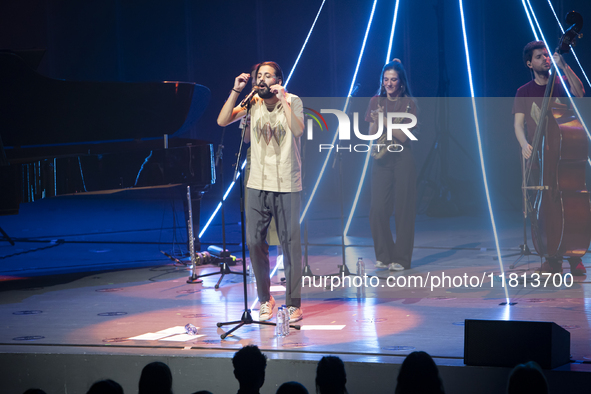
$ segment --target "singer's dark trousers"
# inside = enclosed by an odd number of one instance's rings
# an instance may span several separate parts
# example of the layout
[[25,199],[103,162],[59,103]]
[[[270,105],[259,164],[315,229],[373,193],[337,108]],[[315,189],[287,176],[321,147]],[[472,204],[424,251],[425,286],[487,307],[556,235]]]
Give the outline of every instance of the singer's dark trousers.
[[[373,160],[371,176],[371,192],[370,225],[375,250],[376,260],[386,264],[399,263],[406,269],[410,269],[414,243],[414,234],[416,211],[416,167],[410,146],[405,146],[402,152],[387,152],[383,158],[377,160]],[[394,240],[390,225],[390,218],[394,212],[396,241]]]
[[302,259],[299,218],[300,214],[300,192],[294,192],[284,193],[265,191],[247,188],[247,243],[250,254],[250,260],[256,277],[258,297],[261,303],[267,302],[270,298],[270,281],[269,246],[267,242],[267,233],[272,217],[275,218],[278,236],[283,252],[284,270],[286,281],[286,306],[301,307],[301,293]]

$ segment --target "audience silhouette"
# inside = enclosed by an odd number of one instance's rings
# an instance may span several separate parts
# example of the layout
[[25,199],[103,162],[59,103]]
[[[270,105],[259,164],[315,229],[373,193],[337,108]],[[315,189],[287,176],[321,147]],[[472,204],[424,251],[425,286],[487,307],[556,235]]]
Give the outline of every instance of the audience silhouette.
[[344,363],[339,357],[333,356],[324,356],[318,363],[316,374],[316,391],[320,394],[338,394],[347,393],[346,386],[347,381]]
[[109,379],[98,381],[93,384],[87,392],[87,394],[124,394],[123,388],[116,382]]
[[428,353],[421,351],[417,351],[410,354],[406,357],[401,366],[397,379],[396,394],[445,394],[442,381],[439,375],[438,369],[434,361]]
[[[432,357],[424,351],[417,351],[409,354],[402,363],[398,374],[395,394],[445,394],[444,386],[437,367]],[[267,364],[267,358],[256,345],[248,345],[236,352],[232,359],[234,374],[239,384],[238,394],[258,394],[265,381],[265,372]],[[549,386],[542,370],[535,361],[515,366],[509,375],[506,392],[510,394],[549,394]],[[347,376],[344,363],[338,356],[324,356],[317,364],[315,384],[317,394],[347,394]],[[143,368],[139,382],[139,394],[172,394],[172,374],[170,368],[162,362],[151,362]],[[122,386],[110,378],[93,383],[86,394],[125,394]],[[275,394],[309,394],[307,388],[297,381],[284,382],[277,390]],[[36,388],[27,389],[23,394],[47,394],[43,390]],[[213,394],[208,390],[200,390],[192,394]]]
[[531,361],[525,364],[519,364],[512,370],[509,376],[507,388],[507,394],[548,394],[549,390],[547,382],[543,373],[539,365],[535,361]]
[[172,394],[172,374],[170,368],[164,363],[158,361],[147,364],[142,370],[139,382],[139,394]]
[[234,375],[239,383],[239,394],[244,394],[259,393],[260,388],[263,386],[265,379],[265,373],[267,358],[259,349],[256,345],[248,345],[236,352],[232,360],[232,362],[234,369]]
[[276,394],[309,394],[308,391],[301,383],[293,381],[288,382],[284,383],[277,389]]

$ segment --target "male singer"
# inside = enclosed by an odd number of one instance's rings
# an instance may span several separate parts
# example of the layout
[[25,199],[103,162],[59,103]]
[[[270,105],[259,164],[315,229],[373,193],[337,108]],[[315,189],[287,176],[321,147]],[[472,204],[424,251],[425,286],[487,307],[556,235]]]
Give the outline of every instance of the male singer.
[[247,85],[251,74],[243,73],[235,78],[234,86],[218,117],[217,123],[223,127],[244,117],[250,105],[251,168],[247,186],[247,243],[250,253],[250,258],[257,282],[257,289],[260,305],[259,320],[264,321],[272,318],[275,301],[270,294],[269,259],[268,246],[266,237],[271,218],[275,218],[279,240],[283,249],[286,281],[286,303],[291,323],[303,319],[303,312],[301,306],[301,276],[302,272],[299,216],[300,212],[301,173],[300,140],[304,127],[302,102],[300,98],[286,92],[283,86],[283,72],[276,62],[262,62],[256,70],[256,83],[244,106],[235,104],[241,92]]

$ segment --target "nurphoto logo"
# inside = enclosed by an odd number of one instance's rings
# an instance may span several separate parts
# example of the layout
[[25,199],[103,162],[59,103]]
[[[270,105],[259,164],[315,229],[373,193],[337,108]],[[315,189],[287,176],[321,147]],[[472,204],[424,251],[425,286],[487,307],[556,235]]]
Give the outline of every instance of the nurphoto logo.
[[[386,126],[384,131],[384,116],[378,116],[378,126],[376,134],[368,134],[360,132],[359,127],[359,116],[358,112],[353,112],[353,132],[358,139],[370,142],[366,144],[347,145],[319,144],[319,151],[325,150],[336,149],[337,152],[342,150],[362,152],[386,150],[389,152],[402,152],[403,146],[397,143],[393,143],[393,130],[401,130],[411,141],[417,141],[417,139],[410,130],[417,125],[417,119],[414,114],[406,112],[388,112],[385,114],[386,120]],[[330,109],[321,109],[320,113],[310,108],[305,108],[305,113],[310,117],[307,121],[306,127],[308,140],[313,140],[313,130],[314,120],[322,130],[329,130],[326,121],[321,114],[332,114],[336,115],[338,122],[338,137],[340,141],[351,141],[351,122],[348,114],[340,110]],[[402,122],[406,120],[411,120],[407,123]],[[377,140],[378,144],[373,142]]]

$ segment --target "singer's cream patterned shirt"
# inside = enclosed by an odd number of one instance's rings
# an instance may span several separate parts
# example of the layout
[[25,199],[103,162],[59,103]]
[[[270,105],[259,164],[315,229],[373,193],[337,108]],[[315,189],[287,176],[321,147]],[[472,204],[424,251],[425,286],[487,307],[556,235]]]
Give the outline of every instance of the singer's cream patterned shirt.
[[[256,96],[256,100],[251,109],[251,155],[250,172],[247,187],[254,189],[277,192],[297,192],[302,190],[301,173],[300,138],[295,138],[289,128],[283,107],[280,101],[268,108],[263,100]],[[303,122],[303,105],[300,98],[292,94],[287,93],[287,101],[290,105],[293,116],[297,117]]]

